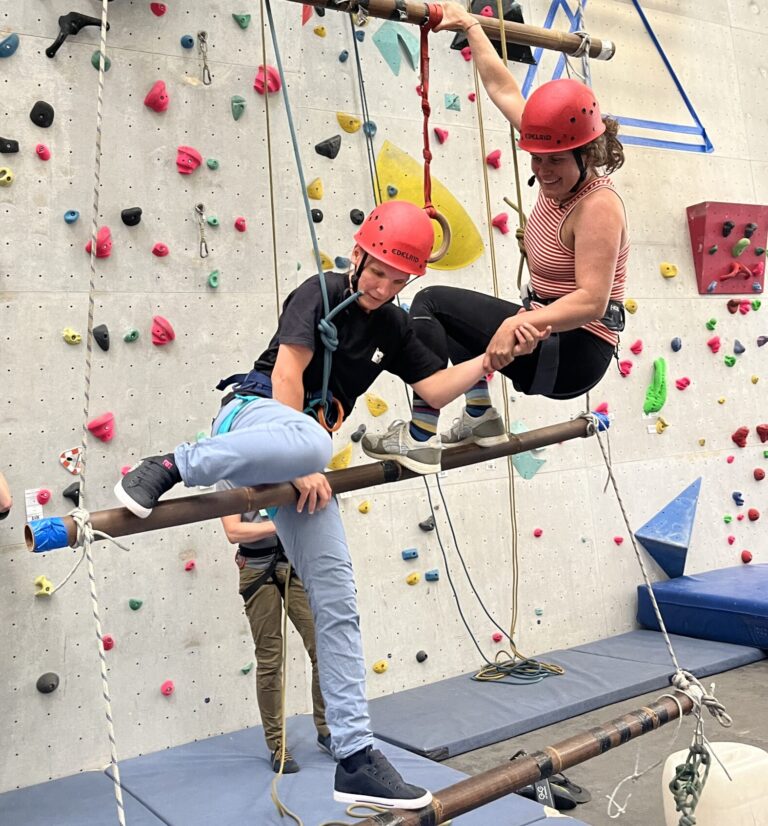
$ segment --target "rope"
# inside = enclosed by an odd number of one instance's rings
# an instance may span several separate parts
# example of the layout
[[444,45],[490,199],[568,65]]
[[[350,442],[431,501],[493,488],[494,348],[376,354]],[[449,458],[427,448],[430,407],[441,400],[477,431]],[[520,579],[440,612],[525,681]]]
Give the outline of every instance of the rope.
[[591,46],[591,35],[585,30],[584,9],[584,2],[581,0],[577,0],[577,9],[574,16],[575,24],[578,28],[573,33],[581,38],[581,42],[576,51],[574,51],[570,57],[575,57],[580,58],[581,62],[582,71],[580,72],[574,68],[570,61],[569,55],[562,53],[566,71],[569,77],[576,75],[582,82],[591,87],[592,83],[589,53]]
[[432,3],[427,3],[428,18],[420,27],[420,68],[421,80],[420,84],[421,104],[423,116],[423,147],[424,169],[424,208],[430,218],[436,218],[437,213],[432,203],[431,165],[432,157],[430,146],[429,127],[429,120],[431,113],[431,107],[429,101],[429,61],[428,38],[430,32],[442,19],[443,15],[442,6]]

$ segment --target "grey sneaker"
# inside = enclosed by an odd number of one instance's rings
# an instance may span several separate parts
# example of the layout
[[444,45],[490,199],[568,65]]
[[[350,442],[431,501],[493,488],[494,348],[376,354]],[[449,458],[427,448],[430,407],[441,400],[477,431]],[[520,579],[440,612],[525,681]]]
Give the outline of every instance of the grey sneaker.
[[439,434],[423,442],[415,440],[410,434],[408,421],[396,420],[383,435],[366,434],[361,441],[363,452],[370,457],[381,460],[392,460],[419,474],[438,473],[441,469],[441,459],[442,447]]
[[441,441],[447,448],[473,442],[479,446],[487,447],[503,443],[508,441],[508,435],[502,418],[494,407],[489,407],[480,417],[472,417],[464,409],[460,418],[456,419],[448,432],[441,434]]

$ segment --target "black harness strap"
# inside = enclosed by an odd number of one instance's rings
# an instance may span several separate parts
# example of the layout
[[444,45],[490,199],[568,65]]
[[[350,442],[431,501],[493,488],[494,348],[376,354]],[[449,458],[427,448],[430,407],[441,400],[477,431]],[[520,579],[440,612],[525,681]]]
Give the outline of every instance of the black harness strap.
[[[272,557],[268,566],[260,576],[244,590],[239,592],[246,605],[256,593],[264,584],[268,584],[270,579],[274,577],[279,562],[281,557],[281,549],[278,549]],[[269,584],[274,584],[284,597],[284,585],[278,582],[276,578]],[[293,577],[293,569],[291,569],[290,576]]]

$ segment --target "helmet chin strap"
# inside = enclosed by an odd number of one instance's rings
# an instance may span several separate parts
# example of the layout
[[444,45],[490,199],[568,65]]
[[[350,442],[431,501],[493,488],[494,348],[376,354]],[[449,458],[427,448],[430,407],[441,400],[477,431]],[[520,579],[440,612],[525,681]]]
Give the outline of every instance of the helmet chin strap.
[[588,170],[584,162],[582,152],[578,149],[572,149],[572,153],[580,172],[579,178],[569,192],[573,193],[577,191],[584,181],[587,175]]
[[350,280],[352,291],[354,293],[358,291],[358,284],[363,270],[367,262],[368,254],[366,251],[362,251],[362,255],[359,263],[355,268]]

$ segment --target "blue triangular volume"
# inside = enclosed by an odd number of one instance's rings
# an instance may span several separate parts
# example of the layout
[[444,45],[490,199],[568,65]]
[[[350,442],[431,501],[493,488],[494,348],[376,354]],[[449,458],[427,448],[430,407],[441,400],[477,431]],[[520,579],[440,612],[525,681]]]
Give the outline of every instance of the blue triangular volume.
[[[678,135],[691,135],[700,138],[700,142],[695,143],[651,137],[621,134],[621,143],[675,150],[710,153],[714,148],[704,127],[649,22],[638,0],[631,0],[650,38],[679,93],[685,106],[695,125],[689,126],[664,122],[633,118],[611,114],[619,123],[629,127],[671,133]],[[558,11],[563,11],[570,22],[569,32],[573,33],[582,29],[581,13],[571,11],[566,0],[552,0],[543,27],[551,30]],[[534,64],[529,67],[522,89],[523,97],[527,99],[537,72],[543,48],[536,48],[534,52]],[[559,79],[565,70],[565,57],[561,53],[551,79]],[[586,7],[588,0],[583,0],[582,7]]]
[[700,477],[639,529],[635,533],[635,537],[670,578],[675,578],[683,575],[698,503],[701,481]]

